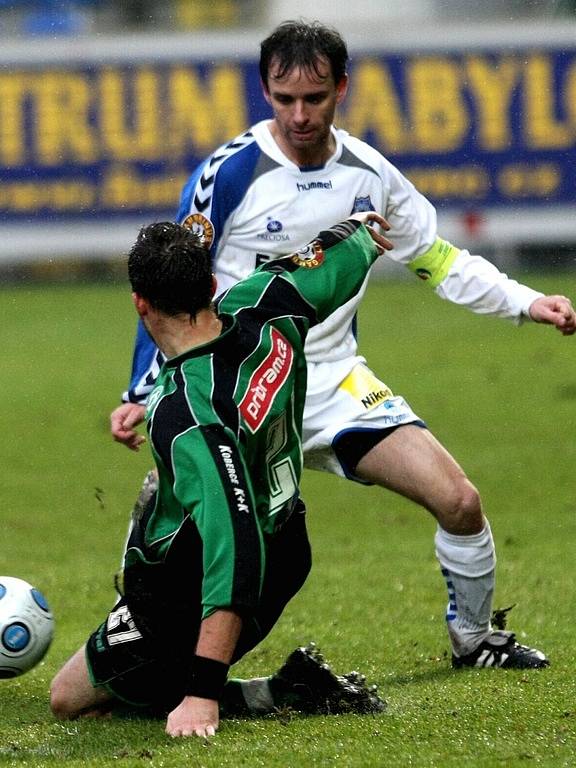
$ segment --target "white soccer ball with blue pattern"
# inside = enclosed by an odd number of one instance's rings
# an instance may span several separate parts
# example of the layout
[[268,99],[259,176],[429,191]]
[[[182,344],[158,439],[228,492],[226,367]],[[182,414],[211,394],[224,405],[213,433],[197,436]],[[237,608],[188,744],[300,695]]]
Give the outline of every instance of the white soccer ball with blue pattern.
[[0,679],[12,678],[21,675],[36,666],[45,655],[52,641],[54,625],[53,617],[46,600],[42,593],[26,581],[14,577],[0,576]]

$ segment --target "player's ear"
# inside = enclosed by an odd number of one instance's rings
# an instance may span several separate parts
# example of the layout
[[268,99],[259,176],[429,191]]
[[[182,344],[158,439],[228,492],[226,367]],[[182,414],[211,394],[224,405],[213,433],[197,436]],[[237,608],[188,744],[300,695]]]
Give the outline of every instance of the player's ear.
[[336,85],[336,103],[339,104],[343,101],[346,95],[348,86],[349,79],[347,73],[345,73]]
[[261,79],[261,86],[264,97],[268,104],[271,105],[271,99],[267,84],[262,81]]
[[216,277],[213,273],[212,275],[212,279],[211,298],[212,296],[213,298],[216,293],[217,285],[217,281]]
[[135,292],[132,293],[132,298],[135,308],[137,312],[140,317],[144,317],[148,312],[149,308],[149,304],[147,300],[139,294]]

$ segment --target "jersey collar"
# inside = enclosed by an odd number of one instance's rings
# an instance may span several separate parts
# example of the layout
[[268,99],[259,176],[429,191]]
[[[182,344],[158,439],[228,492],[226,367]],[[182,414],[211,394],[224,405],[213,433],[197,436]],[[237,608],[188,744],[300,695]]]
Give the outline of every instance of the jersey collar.
[[336,148],[332,156],[322,166],[309,166],[301,168],[288,158],[281,150],[271,134],[270,127],[272,120],[270,119],[259,122],[250,129],[262,151],[279,164],[287,168],[292,169],[299,174],[308,172],[324,170],[337,163],[341,156],[342,152],[342,142],[338,131],[333,124],[331,128],[331,132],[335,142]]

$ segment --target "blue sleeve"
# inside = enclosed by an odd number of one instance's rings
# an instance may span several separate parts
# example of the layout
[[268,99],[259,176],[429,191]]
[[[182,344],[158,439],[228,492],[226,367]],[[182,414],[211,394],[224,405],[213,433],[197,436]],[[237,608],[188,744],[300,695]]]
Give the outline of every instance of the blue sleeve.
[[176,221],[182,223],[193,212],[204,213],[210,202],[210,197],[202,195],[202,187],[197,191],[196,189],[203,174],[208,172],[205,168],[209,169],[209,163],[211,158],[208,158],[198,166],[188,179],[182,190],[179,207],[177,214]]
[[211,253],[215,256],[228,220],[241,203],[258,172],[257,165],[262,153],[251,133],[247,133],[221,147],[194,171],[183,189],[177,217],[177,222],[184,223],[200,222],[207,220],[211,231],[209,240]]
[[126,402],[144,403],[153,386],[163,361],[164,357],[139,319],[136,335],[129,388],[123,395],[122,399]]

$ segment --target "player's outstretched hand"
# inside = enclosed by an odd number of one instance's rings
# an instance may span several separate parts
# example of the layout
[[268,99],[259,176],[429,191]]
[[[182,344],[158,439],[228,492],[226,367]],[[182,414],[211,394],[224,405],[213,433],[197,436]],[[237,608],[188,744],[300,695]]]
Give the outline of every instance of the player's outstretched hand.
[[538,298],[530,305],[529,312],[531,318],[536,322],[553,325],[564,335],[573,335],[576,331],[576,315],[571,302],[567,297],[560,295],[551,295]]
[[387,250],[392,250],[394,246],[392,242],[386,238],[379,232],[376,229],[372,224],[378,224],[381,230],[388,231],[390,227],[389,223],[379,214],[373,211],[361,212],[353,214],[348,218],[359,221],[368,226],[368,230],[378,249],[380,256]]
[[206,738],[214,736],[219,724],[219,706],[217,701],[193,696],[186,696],[178,706],[167,716],[166,733],[172,737],[195,736]]
[[112,412],[110,417],[111,433],[114,440],[123,444],[131,450],[138,451],[140,447],[146,440],[144,436],[140,434],[134,429],[145,420],[145,406],[134,403],[123,403]]

